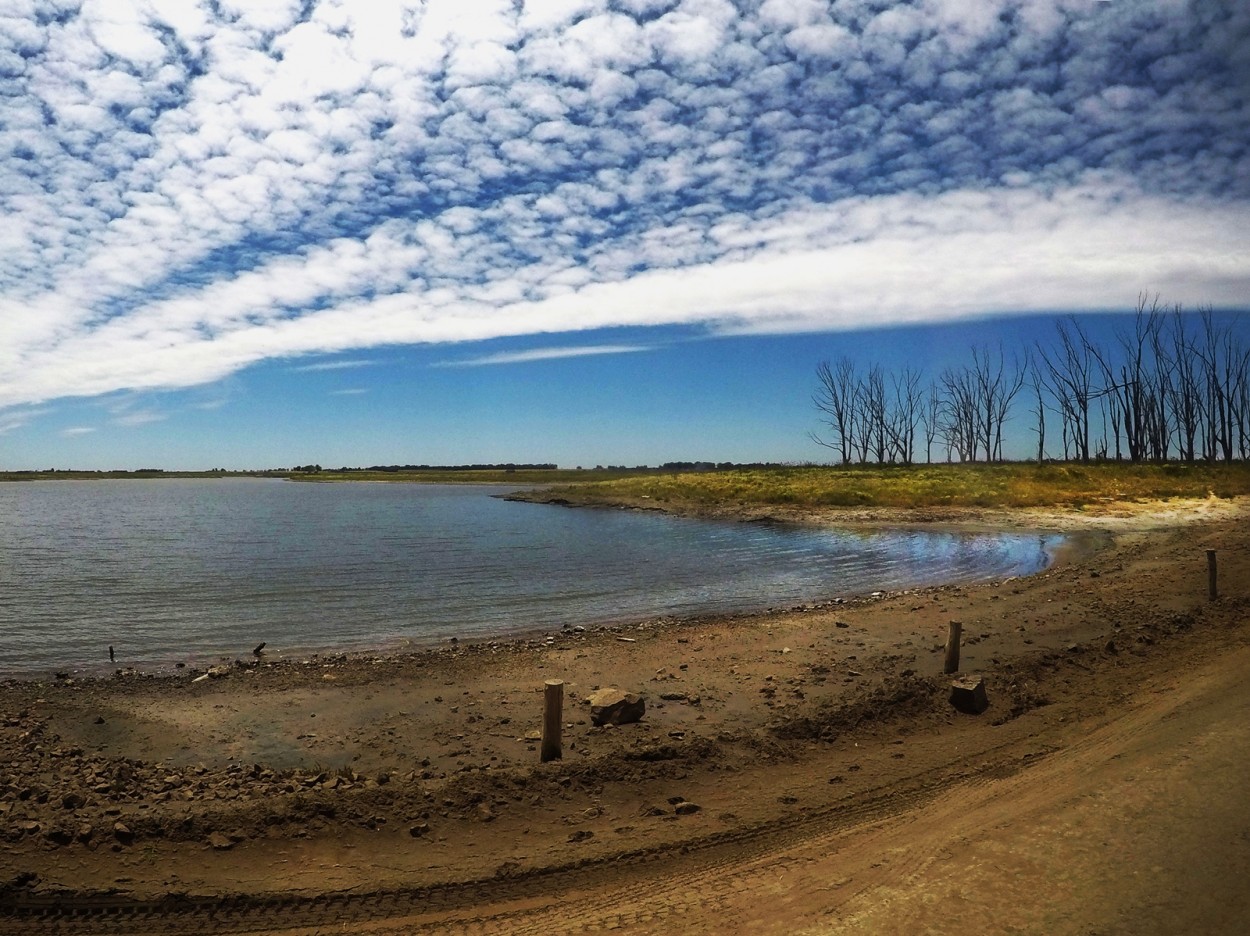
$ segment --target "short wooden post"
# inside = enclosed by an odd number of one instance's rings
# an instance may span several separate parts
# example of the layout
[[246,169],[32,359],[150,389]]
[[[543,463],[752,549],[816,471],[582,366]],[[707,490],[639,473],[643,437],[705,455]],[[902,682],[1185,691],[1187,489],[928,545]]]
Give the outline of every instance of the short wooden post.
[[959,671],[960,646],[962,623],[958,621],[949,621],[948,638],[945,651],[944,673],[949,674]]
[[1218,598],[1217,581],[1217,569],[1216,550],[1209,548],[1206,552],[1207,556],[1208,570],[1208,582],[1209,600],[1214,601]]
[[561,737],[562,721],[563,681],[554,679],[545,681],[544,700],[544,712],[540,751],[540,761],[545,762],[562,758],[562,741]]

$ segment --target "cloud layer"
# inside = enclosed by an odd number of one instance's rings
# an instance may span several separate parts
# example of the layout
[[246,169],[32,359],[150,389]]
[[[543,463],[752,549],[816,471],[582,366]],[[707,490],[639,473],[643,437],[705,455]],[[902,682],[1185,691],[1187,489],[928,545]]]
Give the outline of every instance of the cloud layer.
[[456,342],[627,325],[695,324],[733,332],[832,329],[993,313],[1125,307],[1142,288],[1163,290],[1169,300],[1245,307],[1250,283],[1250,58],[1250,12],[1234,1],[1116,3],[1065,0],[769,1],[737,5],[721,0],[430,0],[425,3],[150,0],[14,0],[0,15],[0,406],[31,405],[60,397],[211,382],[263,359],[417,342]]

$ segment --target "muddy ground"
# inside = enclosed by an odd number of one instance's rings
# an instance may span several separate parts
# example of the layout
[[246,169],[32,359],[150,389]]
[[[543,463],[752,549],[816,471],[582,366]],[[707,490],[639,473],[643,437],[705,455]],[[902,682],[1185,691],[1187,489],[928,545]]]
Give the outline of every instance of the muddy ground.
[[[1073,545],[1043,574],[984,585],[935,587],[732,618],[647,621],[607,630],[566,630],[509,642],[460,643],[403,655],[247,658],[216,671],[49,677],[0,683],[0,932],[585,932],[961,932],[1237,932],[1250,907],[1250,679],[1250,507],[1214,499],[1075,511],[802,514],[783,519],[860,526],[900,524],[1069,531]],[[961,714],[949,705],[942,647],[952,619],[963,623],[961,672],[984,677],[990,706],[982,715]],[[565,681],[564,758],[540,765],[537,740],[545,679]],[[584,697],[604,685],[644,695],[647,710],[639,724],[594,727]],[[1208,600],[1206,549],[1218,550],[1221,597]]]

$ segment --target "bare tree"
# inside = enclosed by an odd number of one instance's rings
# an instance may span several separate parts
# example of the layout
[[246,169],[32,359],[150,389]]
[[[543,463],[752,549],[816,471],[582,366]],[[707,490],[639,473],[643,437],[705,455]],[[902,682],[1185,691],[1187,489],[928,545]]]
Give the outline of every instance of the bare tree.
[[908,366],[903,369],[902,373],[893,379],[894,403],[891,424],[892,447],[897,456],[897,460],[905,464],[910,464],[914,461],[916,428],[923,402],[923,393],[921,389],[922,372],[918,369]]
[[824,421],[833,434],[833,440],[826,440],[811,432],[810,437],[819,444],[839,452],[842,464],[848,464],[855,447],[855,426],[857,406],[858,381],[853,363],[849,358],[843,357],[838,360],[836,368],[831,368],[827,361],[820,362],[817,367],[818,388],[813,397],[813,403],[824,416]]
[[1122,355],[1118,367],[1108,350],[1095,345],[1083,336],[1087,351],[1096,360],[1104,378],[1102,392],[1111,396],[1123,419],[1123,430],[1130,460],[1141,461],[1150,457],[1165,457],[1166,450],[1160,452],[1159,434],[1164,423],[1164,414],[1159,411],[1155,387],[1157,382],[1152,354],[1156,347],[1160,347],[1157,337],[1162,321],[1160,300],[1157,294],[1152,301],[1144,292],[1139,295],[1132,334],[1120,332],[1119,339]]
[[1077,457],[1084,462],[1089,462],[1089,408],[1096,391],[1093,384],[1094,359],[1091,350],[1091,344],[1073,316],[1067,326],[1063,321],[1055,322],[1059,338],[1059,349],[1050,352],[1038,342],[1036,346],[1049,391],[1058,404],[1062,425],[1065,459],[1069,456],[1069,442],[1075,447]]
[[888,408],[884,373],[879,364],[873,364],[859,386],[860,411],[863,429],[863,442],[864,460],[868,460],[869,456],[878,463],[884,463],[886,459],[888,432]]
[[1203,342],[1198,346],[1206,383],[1206,437],[1203,456],[1212,461],[1219,457],[1230,460],[1243,449],[1247,417],[1241,404],[1243,387],[1248,378],[1247,370],[1250,365],[1250,353],[1241,342],[1231,324],[1221,326],[1216,323],[1212,308],[1204,307],[1200,312],[1203,329]]
[[996,353],[986,346],[972,349],[973,363],[981,409],[979,423],[983,430],[982,436],[987,462],[1002,460],[1002,440],[1003,426],[1009,414],[1011,404],[1024,383],[1024,371],[1018,361],[1008,368],[1001,344]]
[[923,406],[920,415],[926,447],[926,463],[932,463],[932,447],[941,430],[942,410],[942,402],[936,384],[930,383],[923,402]]
[[943,401],[943,431],[946,441],[949,461],[952,450],[958,454],[960,462],[976,460],[980,406],[976,379],[971,369],[966,367],[944,370],[940,378]]
[[1039,465],[1044,463],[1045,457],[1046,429],[1046,418],[1047,408],[1045,404],[1046,385],[1041,373],[1036,357],[1028,354],[1027,359],[1028,385],[1033,394],[1034,406],[1033,413],[1036,418],[1035,433],[1037,440],[1037,452],[1036,459]]
[[1187,462],[1195,461],[1195,441],[1198,435],[1202,413],[1202,401],[1198,360],[1199,355],[1186,331],[1185,324],[1186,319],[1181,306],[1177,304],[1173,310],[1171,319],[1172,327],[1171,331],[1172,357],[1176,377],[1171,386],[1170,403],[1174,416],[1180,458]]
[[972,346],[970,364],[948,368],[925,386],[920,368],[910,366],[889,374],[877,363],[862,372],[845,356],[834,367],[824,361],[817,367],[818,389],[812,398],[829,432],[810,436],[817,443],[837,451],[841,461],[913,463],[917,457],[917,430],[923,433],[926,461],[932,462],[934,442],[945,446],[947,461],[1003,460],[1004,435],[1015,399],[1026,385],[1030,392],[1038,463],[1046,459],[1050,415],[1056,414],[1063,459],[1165,460],[1175,453],[1186,462],[1250,457],[1250,351],[1238,321],[1216,318],[1211,308],[1199,308],[1198,327],[1178,303],[1171,310],[1142,292],[1130,327],[1116,330],[1114,342],[1098,345],[1073,315],[1056,322],[1057,344],[1035,342],[1031,350],[1009,360],[1002,347]]

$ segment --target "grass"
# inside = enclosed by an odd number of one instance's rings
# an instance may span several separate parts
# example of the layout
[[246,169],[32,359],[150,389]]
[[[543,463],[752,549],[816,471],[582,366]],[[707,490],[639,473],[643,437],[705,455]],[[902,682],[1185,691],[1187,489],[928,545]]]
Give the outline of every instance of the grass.
[[1250,493],[1250,464],[1237,462],[1208,464],[1049,463],[1042,465],[1031,464],[810,467],[726,470],[611,479],[580,485],[554,488],[546,493],[583,503],[632,503],[645,499],[662,505],[712,507],[718,505],[783,505],[804,507],[1080,507],[1087,504],[1178,498],[1230,497]]

